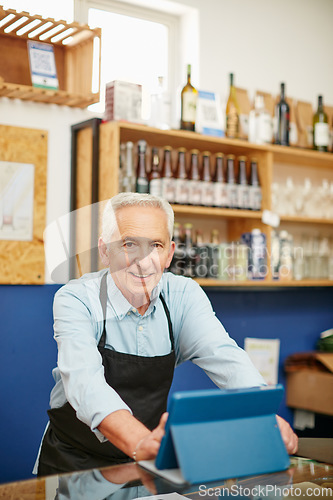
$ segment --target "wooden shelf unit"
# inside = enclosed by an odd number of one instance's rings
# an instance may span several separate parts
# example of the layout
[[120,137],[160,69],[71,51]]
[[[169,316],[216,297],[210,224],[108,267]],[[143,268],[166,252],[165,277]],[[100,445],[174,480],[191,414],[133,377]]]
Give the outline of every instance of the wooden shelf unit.
[[[96,65],[100,73],[100,46],[101,32],[100,28],[89,29],[89,26],[77,23],[67,23],[63,20],[57,21],[51,18],[46,18],[36,15],[31,15],[27,12],[18,12],[12,9],[5,9],[0,5],[0,97],[16,98],[29,101],[65,105],[72,107],[84,108],[99,101],[99,92],[93,93],[91,89],[93,72],[94,56]],[[59,91],[33,87],[31,81],[27,43],[28,40],[48,43],[53,45],[59,85]],[[94,43],[99,44],[98,62],[94,53]]]
[[[118,193],[120,144],[130,140],[134,143],[144,138],[147,142],[150,149],[153,145],[160,148],[171,145],[175,161],[177,148],[184,147],[189,151],[194,148],[201,152],[208,150],[213,154],[220,152],[226,154],[245,155],[249,159],[255,156],[258,160],[259,175],[262,188],[262,210],[271,210],[271,187],[274,169],[279,167],[278,163],[295,164],[301,169],[302,164],[315,168],[319,165],[333,171],[333,155],[329,153],[318,153],[313,151],[269,145],[256,145],[244,141],[210,137],[187,131],[173,130],[164,131],[147,126],[132,124],[125,122],[106,122],[99,125],[99,164],[98,197],[99,201],[108,199]],[[251,211],[175,204],[173,208],[178,222],[192,221],[195,227],[204,227],[206,231],[210,231],[212,227],[221,228],[227,241],[239,241],[240,234],[258,228],[265,233],[267,240],[268,254],[271,247],[271,238],[272,228],[262,222],[262,212]],[[279,281],[273,280],[270,273],[265,280],[251,281],[224,281],[209,279],[196,279],[202,286],[221,287],[299,287],[333,286],[333,281],[325,280]],[[319,219],[296,216],[294,217],[281,217],[281,224],[292,222],[295,227],[299,225],[311,228],[313,224],[317,224],[333,232],[333,221],[326,219]],[[268,267],[270,270],[270,263],[268,258]]]

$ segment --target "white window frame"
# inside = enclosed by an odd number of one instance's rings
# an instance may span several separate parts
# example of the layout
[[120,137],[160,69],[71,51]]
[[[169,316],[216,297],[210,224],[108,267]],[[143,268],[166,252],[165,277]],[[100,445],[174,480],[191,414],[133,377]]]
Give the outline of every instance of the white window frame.
[[[151,21],[166,25],[169,31],[168,42],[168,90],[172,96],[176,96],[178,90],[180,78],[180,69],[181,65],[180,54],[178,49],[180,41],[180,31],[181,17],[161,10],[152,9],[142,6],[145,0],[133,0],[133,4],[121,1],[111,0],[74,0],[74,17],[76,21],[83,23],[88,24],[88,13],[90,8],[99,9]],[[176,103],[173,103],[172,115],[175,116],[176,110]]]

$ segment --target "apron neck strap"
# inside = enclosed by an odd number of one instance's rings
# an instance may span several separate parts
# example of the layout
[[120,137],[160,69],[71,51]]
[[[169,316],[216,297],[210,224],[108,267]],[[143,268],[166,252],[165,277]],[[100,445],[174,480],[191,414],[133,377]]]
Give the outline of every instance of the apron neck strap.
[[[103,314],[103,330],[98,346],[101,347],[105,347],[106,337],[106,319],[107,297],[107,276],[108,272],[104,273],[101,279],[100,290],[99,296]],[[172,352],[174,349],[174,340],[173,329],[169,310],[166,303],[164,298],[160,292],[159,297],[161,301],[167,318],[168,324],[170,343],[171,341]]]

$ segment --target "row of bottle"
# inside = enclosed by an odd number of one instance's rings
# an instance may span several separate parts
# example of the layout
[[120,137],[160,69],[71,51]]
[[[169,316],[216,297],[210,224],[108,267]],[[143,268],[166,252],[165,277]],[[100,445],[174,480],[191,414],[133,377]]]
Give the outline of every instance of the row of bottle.
[[[211,231],[211,239],[209,243],[203,241],[202,231],[198,229],[194,232],[192,223],[186,223],[183,227],[178,223],[174,223],[174,239],[176,246],[174,256],[169,270],[175,274],[195,278],[208,278],[224,280],[261,280],[266,278],[268,274],[268,251],[266,243],[266,235],[258,229],[254,229],[250,232],[243,233],[238,241],[226,243],[220,243],[219,230],[215,229]],[[326,279],[333,280],[333,239],[325,236],[303,236],[300,244],[294,245],[293,236],[285,230],[277,231],[273,230],[271,241],[271,257],[270,262],[272,279],[282,281],[314,279]]]
[[[273,119],[268,111],[264,108],[264,100],[262,96],[257,96],[254,103],[254,108],[249,115],[249,122],[248,141],[261,144],[274,142],[275,144],[289,146],[290,142],[290,109],[285,97],[286,88],[285,83],[281,83],[280,92],[280,97],[275,107],[275,115]],[[187,66],[187,82],[183,88],[181,94],[181,117],[180,128],[182,129],[195,131],[197,99],[198,99],[198,92],[191,83],[191,65]],[[320,94],[318,97],[318,107],[316,112],[313,117],[313,149],[321,151],[328,151],[330,140],[330,133],[327,114],[324,109],[323,104],[323,98]],[[229,73],[230,87],[229,94],[226,106],[226,112],[225,135],[230,138],[238,138],[240,129],[240,111],[237,99],[234,81],[234,73]]]
[[271,257],[272,275],[273,279],[277,279],[285,281],[293,280],[320,279],[326,279],[333,280],[333,238],[329,238],[325,236],[311,236],[303,235],[300,244],[295,245],[293,236],[285,230],[278,232],[272,230],[272,246]]
[[119,191],[133,191],[161,196],[171,203],[196,205],[255,210],[261,210],[261,187],[259,181],[257,159],[251,158],[248,172],[247,158],[243,156],[236,158],[231,154],[226,156],[222,153],[216,153],[214,157],[214,164],[212,170],[212,154],[206,150],[200,155],[199,151],[194,149],[189,152],[190,161],[187,163],[187,153],[185,148],[178,148],[176,165],[174,169],[172,162],[172,149],[168,145],[163,148],[162,162],[161,163],[159,149],[155,147],[151,148],[151,162],[149,170],[147,163],[147,142],[141,139],[138,143],[136,172],[134,171],[133,150],[133,142],[121,143]]
[[206,244],[203,240],[202,232],[197,229],[193,238],[193,225],[190,223],[185,223],[183,229],[179,223],[175,223],[174,228],[174,239],[176,246],[175,252],[169,270],[175,274],[195,278],[210,278],[230,281],[231,280],[243,281],[249,279],[253,280],[264,279],[267,275],[267,266],[266,237],[259,229],[255,229],[250,233],[243,233],[240,240],[236,242],[224,243],[220,243],[219,232],[217,229],[212,230],[211,235],[211,241]]

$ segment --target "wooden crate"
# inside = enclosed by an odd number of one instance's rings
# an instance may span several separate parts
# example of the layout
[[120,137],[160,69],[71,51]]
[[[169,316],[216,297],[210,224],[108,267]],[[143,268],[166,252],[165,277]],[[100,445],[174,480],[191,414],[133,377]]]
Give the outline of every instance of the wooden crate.
[[[5,10],[0,5],[0,96],[40,102],[52,103],[82,108],[99,101],[99,92],[91,93],[94,62],[100,74],[100,48],[101,32],[100,28],[91,29],[86,25],[74,22],[69,24],[62,20],[58,21],[25,12],[19,13],[12,9]],[[59,90],[44,89],[33,87],[31,81],[27,43],[28,40],[48,43],[53,45],[59,85]],[[21,21],[20,25],[11,30],[14,24]],[[97,44],[97,57],[93,45]],[[22,28],[26,30],[23,34],[19,34]],[[38,29],[38,33],[33,32]]]

